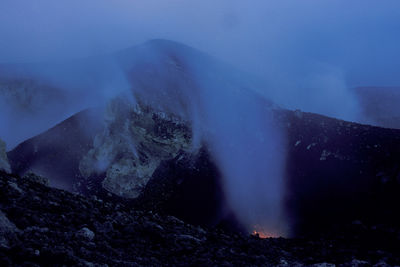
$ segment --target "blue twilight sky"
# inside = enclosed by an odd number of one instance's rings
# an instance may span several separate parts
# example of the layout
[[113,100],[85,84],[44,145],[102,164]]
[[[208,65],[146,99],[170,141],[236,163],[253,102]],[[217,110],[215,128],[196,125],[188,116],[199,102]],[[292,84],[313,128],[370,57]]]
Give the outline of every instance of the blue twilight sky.
[[153,38],[164,38],[183,42],[208,52],[236,65],[241,68],[265,76],[271,83],[281,86],[298,86],[311,87],[315,85],[315,77],[334,75],[341,78],[347,86],[368,85],[400,86],[400,1],[394,0],[371,1],[365,0],[304,0],[300,1],[236,0],[81,0],[56,1],[51,0],[0,0],[0,62],[11,62],[32,61],[76,57],[105,53],[128,47]]

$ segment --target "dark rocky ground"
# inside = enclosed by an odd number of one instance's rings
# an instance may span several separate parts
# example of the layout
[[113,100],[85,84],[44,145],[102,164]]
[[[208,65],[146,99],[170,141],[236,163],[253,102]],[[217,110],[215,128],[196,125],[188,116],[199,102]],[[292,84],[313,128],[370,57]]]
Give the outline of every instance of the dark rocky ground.
[[384,266],[400,264],[400,231],[382,225],[369,229],[360,222],[354,222],[334,236],[309,239],[289,239],[279,238],[261,239],[255,236],[236,233],[217,228],[205,228],[188,224],[172,216],[160,215],[149,210],[132,209],[128,202],[106,200],[91,198],[46,186],[33,177],[26,178],[0,173],[0,266],[7,266],[131,266],[269,266],[273,265],[288,266],[320,264],[315,266],[334,266],[327,263],[339,266]]

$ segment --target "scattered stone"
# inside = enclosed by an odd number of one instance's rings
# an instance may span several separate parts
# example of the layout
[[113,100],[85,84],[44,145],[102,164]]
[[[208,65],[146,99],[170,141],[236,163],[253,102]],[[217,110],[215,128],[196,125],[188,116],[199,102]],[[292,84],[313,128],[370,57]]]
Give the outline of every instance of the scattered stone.
[[34,232],[45,233],[49,231],[50,230],[46,227],[45,227],[30,226],[26,228],[25,227],[24,232],[30,232],[30,231]]
[[331,152],[327,151],[328,150],[323,150],[321,155],[320,157],[320,161],[323,161],[327,159],[327,157],[331,155]]
[[361,260],[355,259],[353,259],[350,264],[350,266],[355,267],[359,267],[370,266],[369,262]]
[[11,188],[15,190],[21,194],[25,192],[24,191],[20,189],[16,183],[14,182],[10,182],[12,181],[8,182],[8,184]]
[[327,263],[326,262],[322,263],[317,263],[310,266],[312,267],[335,267],[336,265],[331,263]]
[[83,228],[77,232],[77,237],[81,237],[87,240],[92,241],[94,239],[95,235],[95,233],[89,229],[85,227]]
[[8,247],[9,245],[9,241],[11,240],[15,240],[16,236],[15,233],[19,231],[18,230],[15,225],[11,222],[9,220],[6,216],[1,210],[0,212],[0,247]]
[[183,235],[179,235],[175,238],[177,238],[177,240],[184,241],[190,241],[195,243],[199,243],[197,244],[201,243],[201,240],[190,235],[185,235],[181,234]]
[[289,264],[287,260],[283,258],[282,259],[281,258],[278,266],[289,266]]
[[39,183],[43,185],[48,186],[50,185],[49,179],[42,176],[36,174],[30,171],[29,171],[23,175],[22,179],[28,180],[34,182]]
[[309,150],[313,147],[316,146],[316,143],[312,142],[314,143],[312,143],[307,146],[307,150]]
[[[91,197],[86,197],[50,187],[36,186],[16,177],[2,173],[0,177],[0,206],[4,213],[0,213],[0,266],[41,266],[45,265],[58,266],[185,266],[189,264],[193,266],[311,266],[335,266],[329,263],[334,259],[337,266],[362,266],[366,262],[370,265],[379,264],[400,265],[400,256],[398,252],[400,240],[393,240],[393,232],[390,228],[380,225],[374,231],[369,227],[357,227],[357,238],[354,238],[354,224],[349,223],[349,233],[342,235],[335,234],[330,238],[296,239],[274,238],[262,239],[236,232],[224,231],[217,228],[193,226],[172,216],[166,216],[153,209],[141,210],[132,209],[130,204],[119,199],[103,199],[103,203]],[[15,183],[18,188],[26,193],[22,195],[16,190],[11,190],[9,183]],[[375,236],[381,239],[365,242]],[[367,261],[354,260],[357,256]]]

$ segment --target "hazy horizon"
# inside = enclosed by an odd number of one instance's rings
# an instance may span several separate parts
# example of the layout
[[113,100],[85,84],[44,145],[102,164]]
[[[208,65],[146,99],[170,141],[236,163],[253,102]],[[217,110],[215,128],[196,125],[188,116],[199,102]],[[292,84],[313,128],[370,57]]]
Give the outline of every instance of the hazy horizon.
[[80,1],[56,2],[47,0],[29,1],[17,1],[3,0],[0,4],[0,62],[19,62],[77,58],[113,52],[157,38],[170,39],[195,47],[229,62],[247,71],[263,76],[276,86],[285,87],[301,86],[306,87],[313,86],[320,77],[333,75],[337,77],[341,76],[347,86],[400,86],[400,76],[396,73],[400,66],[400,3],[396,1],[308,1],[295,2],[275,1],[190,1],[175,0],[169,1],[115,1],[111,3],[107,1]]

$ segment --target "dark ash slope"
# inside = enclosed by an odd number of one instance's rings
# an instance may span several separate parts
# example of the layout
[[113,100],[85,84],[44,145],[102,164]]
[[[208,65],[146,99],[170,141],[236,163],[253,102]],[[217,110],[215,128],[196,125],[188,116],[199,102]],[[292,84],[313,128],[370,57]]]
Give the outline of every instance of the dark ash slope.
[[127,202],[115,202],[86,197],[61,190],[47,187],[42,184],[16,176],[0,173],[0,265],[5,266],[41,266],[45,265],[60,266],[219,266],[269,266],[273,265],[290,266],[328,262],[344,266],[360,266],[356,264],[400,264],[399,251],[399,233],[390,228],[377,227],[372,231],[359,223],[348,225],[347,232],[352,237],[337,236],[333,239],[260,239],[254,236],[241,235],[236,233],[190,225],[170,216],[163,216],[147,211],[134,210]]

